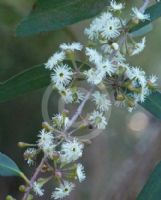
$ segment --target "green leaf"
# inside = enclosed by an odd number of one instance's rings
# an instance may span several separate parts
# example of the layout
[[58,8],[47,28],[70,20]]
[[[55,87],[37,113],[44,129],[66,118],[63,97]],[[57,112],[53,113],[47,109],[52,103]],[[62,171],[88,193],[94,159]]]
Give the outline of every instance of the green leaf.
[[[40,65],[33,67],[18,74],[6,81],[0,84],[0,102],[4,102],[12,99],[16,97],[27,93],[47,86],[51,83],[50,78],[50,71],[45,69],[44,64],[40,64]],[[147,98],[145,102],[141,104],[139,104],[151,113],[156,117],[160,119],[161,119],[161,93],[157,92],[155,92]],[[72,63],[69,61],[65,61],[65,63],[72,67]],[[85,64],[82,69],[87,69],[90,67]],[[77,61],[77,65],[81,65],[81,63]]]
[[146,20],[145,22],[142,22],[130,30],[130,32],[133,32],[140,29],[141,28],[147,25],[153,21],[159,18],[160,16],[161,18],[161,2],[159,2],[155,4],[147,9],[146,9],[145,13],[148,14],[150,14],[150,20]]
[[32,10],[30,14],[22,20],[18,27],[16,32],[18,36],[27,36],[38,33],[43,32],[59,29],[64,27],[75,23],[95,16],[96,15],[104,8],[108,5],[108,0],[37,0],[36,4],[34,5]]
[[155,168],[151,175],[150,176],[147,182],[139,195],[138,194],[137,200],[160,200],[161,198],[161,161]]
[[[22,95],[35,90],[40,89],[44,87],[49,85],[51,83],[50,74],[51,72],[48,70],[46,70],[44,64],[41,64],[36,66],[22,72],[12,77],[6,81],[2,83],[0,83],[0,102],[4,102],[14,98],[18,96]],[[73,66],[71,62],[66,60],[64,63],[68,64],[70,67],[74,67]],[[88,65],[84,65],[83,69],[87,69]],[[81,66],[81,62],[77,62],[78,67],[80,64]]]
[[161,94],[160,92],[156,92],[154,93],[153,93],[148,97],[144,103],[141,104],[139,104],[151,113],[156,117],[160,119],[161,119]]
[[153,24],[151,23],[149,24],[148,24],[138,30],[135,31],[129,34],[133,37],[140,37],[152,31],[153,29]]
[[30,92],[34,90],[42,88],[50,84],[50,73],[47,69],[46,71],[44,65],[39,65],[37,66],[36,66],[24,71],[23,72],[16,75],[4,82],[0,84],[0,102],[3,102],[11,99],[16,97],[17,96],[22,95],[28,92]]
[[2,153],[0,153],[0,176],[21,176],[22,173],[14,161],[9,158],[9,157]]

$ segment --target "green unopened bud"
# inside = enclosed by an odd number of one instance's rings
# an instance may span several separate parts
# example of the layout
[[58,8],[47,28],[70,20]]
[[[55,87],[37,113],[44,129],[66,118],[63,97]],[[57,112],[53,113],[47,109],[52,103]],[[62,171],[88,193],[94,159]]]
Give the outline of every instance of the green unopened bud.
[[60,156],[58,152],[53,152],[52,158],[54,159],[52,160],[56,160],[55,161],[59,159]]
[[147,84],[148,89],[152,90],[150,91],[156,91],[154,90],[161,89],[155,84],[154,84],[150,81],[148,81]]
[[88,127],[89,124],[87,122],[83,122],[80,126],[80,127],[78,128],[83,129],[87,127]]
[[124,74],[126,70],[125,67],[119,66],[117,69],[117,71],[115,73],[120,76],[120,75]]
[[17,200],[14,198],[10,195],[8,195],[5,200]]
[[75,52],[68,50],[67,49],[66,54],[67,59],[72,60],[76,59],[75,58],[74,53]]
[[116,93],[115,96],[115,100],[120,101],[124,101],[125,100],[125,96],[121,93]]
[[62,113],[63,116],[65,117],[69,116],[69,110],[65,109]]
[[24,185],[20,185],[19,187],[19,191],[24,193],[26,191],[26,187]]
[[140,24],[139,23],[139,19],[137,18],[132,18],[131,22],[136,25]]
[[43,122],[42,124],[42,128],[46,130],[47,131],[49,131],[53,130],[52,126],[50,126],[47,122]]
[[141,92],[141,88],[136,88],[131,85],[133,84],[129,84],[127,88],[131,91],[136,93],[140,93]]
[[18,144],[18,147],[23,148],[30,146],[32,146],[30,144],[22,142],[18,142],[17,146]]
[[29,194],[28,198],[26,199],[29,200],[33,200],[33,195]]
[[135,103],[134,100],[130,99],[128,99],[127,102],[128,106],[132,108],[135,107]]

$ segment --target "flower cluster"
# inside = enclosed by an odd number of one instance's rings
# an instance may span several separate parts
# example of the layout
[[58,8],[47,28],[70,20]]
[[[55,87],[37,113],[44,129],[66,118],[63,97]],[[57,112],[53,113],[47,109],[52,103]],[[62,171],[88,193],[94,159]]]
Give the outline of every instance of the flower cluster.
[[[49,59],[45,65],[46,69],[51,71],[51,80],[53,88],[57,90],[66,104],[76,104],[77,108],[74,114],[67,111],[66,110],[56,115],[52,118],[52,124],[43,123],[43,128],[38,135],[37,143],[31,148],[32,144],[24,153],[25,159],[29,165],[34,164],[37,154],[44,153],[44,162],[40,164],[41,172],[47,172],[53,174],[47,180],[42,178],[35,180],[31,185],[34,192],[41,197],[44,193],[43,185],[52,179],[56,181],[57,186],[50,197],[56,199],[61,199],[69,195],[75,186],[75,180],[82,182],[86,178],[83,165],[77,161],[82,157],[83,151],[86,141],[81,140],[76,133],[84,128],[101,129],[105,129],[108,123],[106,115],[112,105],[125,106],[130,112],[136,107],[138,102],[144,102],[147,96],[157,88],[157,77],[153,75],[148,77],[140,67],[132,66],[127,59],[130,56],[136,56],[144,50],[146,43],[146,38],[144,37],[137,43],[129,32],[131,27],[140,21],[150,20],[150,16],[142,12],[137,8],[132,8],[129,20],[122,18],[122,11],[125,7],[125,5],[112,0],[110,5],[106,11],[92,21],[89,27],[85,29],[85,34],[88,38],[88,45],[83,45],[78,42],[74,42],[70,44],[61,44],[58,52],[54,53]],[[84,113],[83,110],[88,100],[96,107],[89,113]],[[80,79],[86,82],[87,92],[82,92],[79,88],[77,83]],[[78,128],[73,128],[73,125],[80,117],[83,122]],[[79,54],[84,54],[85,60],[79,61]],[[106,91],[108,88],[108,94]]]
[[[45,160],[43,165],[41,169],[42,172],[51,172],[53,180],[57,180],[56,181],[59,186],[60,187],[56,187],[51,196],[51,198],[57,199],[61,199],[64,197],[68,196],[75,186],[74,181],[77,180],[80,182],[84,181],[86,177],[83,165],[76,161],[83,155],[84,144],[79,140],[75,137],[68,137],[68,135],[64,136],[64,131],[69,121],[68,117],[59,114],[59,115],[54,116],[52,122],[53,122],[52,126],[47,123],[43,123],[43,128],[38,135],[38,139],[36,144],[29,144],[35,148],[28,148],[24,153],[25,159],[30,166],[35,163],[36,156],[43,152]],[[46,182],[46,179],[41,178],[32,183],[32,188],[36,195],[40,196],[44,196],[44,191],[43,186]],[[21,142],[21,146],[29,146],[27,144],[22,144]],[[51,180],[51,177],[47,178],[47,182]]]

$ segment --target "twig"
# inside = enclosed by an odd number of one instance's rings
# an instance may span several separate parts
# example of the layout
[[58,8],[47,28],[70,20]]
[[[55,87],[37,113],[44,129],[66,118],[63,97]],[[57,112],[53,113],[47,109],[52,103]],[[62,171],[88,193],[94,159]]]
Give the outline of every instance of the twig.
[[30,181],[30,184],[26,190],[26,191],[22,199],[23,200],[27,200],[28,197],[33,186],[33,184],[37,178],[41,170],[43,165],[46,160],[46,156],[44,156],[41,161],[35,172],[32,177]]
[[144,3],[139,10],[143,13],[144,13],[150,2],[150,0],[143,0],[144,2]]
[[82,112],[83,109],[86,103],[90,97],[94,89],[94,87],[91,88],[91,89],[86,95],[84,99],[80,105],[79,106],[76,112],[69,122],[64,131],[65,134],[75,122]]

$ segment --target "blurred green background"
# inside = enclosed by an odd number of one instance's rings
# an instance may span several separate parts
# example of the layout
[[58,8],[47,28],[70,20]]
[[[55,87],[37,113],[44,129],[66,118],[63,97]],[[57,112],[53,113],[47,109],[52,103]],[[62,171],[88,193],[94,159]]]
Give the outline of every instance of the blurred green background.
[[[128,113],[127,111],[113,107],[108,128],[103,134],[93,140],[93,143],[86,148],[83,160],[87,174],[87,180],[82,184],[78,184],[76,189],[69,199],[74,200],[134,200],[146,181],[149,174],[155,165],[161,158],[161,122],[148,113],[140,107],[132,113]],[[22,38],[15,37],[15,29],[21,18],[29,12],[33,4],[33,0],[0,0],[0,81],[6,80],[12,76],[32,66],[45,62],[48,58],[58,47],[60,43],[74,41],[81,41],[83,44],[85,39],[83,32],[84,27],[89,24],[89,21],[82,22],[64,29],[48,33],[45,33],[30,37]],[[31,170],[23,160],[22,150],[16,147],[18,141],[34,142],[37,134],[41,127],[42,119],[41,103],[45,88],[39,90],[0,104],[0,151],[8,155],[17,162],[20,167],[28,174],[31,175]],[[161,20],[157,20],[153,25],[153,31],[147,34],[147,49],[139,56],[134,57],[131,61],[135,65],[141,66],[146,70],[148,74],[157,74],[161,81]],[[4,178],[0,177],[0,200],[4,200],[8,192],[18,199],[22,198],[18,191],[18,186],[22,183],[20,179],[16,177]],[[48,109],[57,112],[57,97],[54,97]],[[49,199],[47,195],[41,199]],[[52,186],[49,186],[48,190],[52,190]]]

